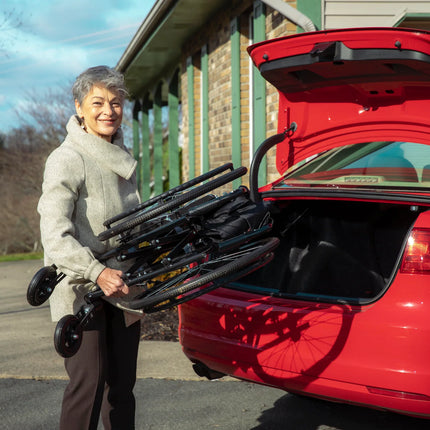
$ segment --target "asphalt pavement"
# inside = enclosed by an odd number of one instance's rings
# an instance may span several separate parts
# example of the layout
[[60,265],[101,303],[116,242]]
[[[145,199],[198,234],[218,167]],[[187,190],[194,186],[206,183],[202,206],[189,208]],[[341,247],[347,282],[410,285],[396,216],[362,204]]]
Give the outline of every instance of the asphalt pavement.
[[[347,405],[337,404],[292,395],[279,390],[229,378],[211,381],[198,377],[192,369],[191,364],[182,352],[180,344],[175,342],[141,341],[135,394],[137,402],[136,430],[200,430],[204,429],[239,430],[377,430],[429,429],[429,421]],[[57,430],[62,396],[67,380],[62,358],[56,354],[53,344],[53,335],[55,324],[50,321],[48,304],[33,308],[26,302],[26,291],[28,283],[36,271],[42,266],[42,262],[38,260],[0,263],[0,430]]]

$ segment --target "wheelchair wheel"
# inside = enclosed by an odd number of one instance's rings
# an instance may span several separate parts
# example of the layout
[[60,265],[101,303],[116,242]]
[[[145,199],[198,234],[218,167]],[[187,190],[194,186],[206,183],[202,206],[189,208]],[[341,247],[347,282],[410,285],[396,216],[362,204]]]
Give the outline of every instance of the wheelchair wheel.
[[165,281],[157,283],[153,286],[130,302],[131,309],[148,309],[168,300],[174,299],[171,306],[173,306],[178,303],[177,297],[185,294],[200,287],[205,286],[206,292],[212,287],[215,288],[227,282],[231,282],[239,277],[243,276],[256,268],[269,261],[266,257],[279,245],[279,239],[275,238],[266,238],[253,243],[244,245],[227,253],[211,257],[206,261],[193,264],[191,268],[185,263],[180,273]]
[[[127,240],[116,248],[101,256],[102,261],[103,260],[113,256],[119,261],[124,261],[131,258],[138,258],[140,265],[152,266],[149,270],[153,270],[152,264],[161,254],[166,254],[171,259],[184,254],[184,247],[187,242],[192,242],[195,250],[197,246],[201,251],[205,235],[201,233],[202,228],[205,216],[221,207],[238,196],[242,195],[248,192],[245,187],[241,187],[236,190],[219,197],[212,196],[209,198],[200,198],[179,209],[177,214],[169,221],[165,215],[159,216],[165,218],[164,223],[160,222],[152,229],[147,229],[142,233]],[[153,223],[151,219],[148,223]]]
[[273,260],[274,254],[270,252],[250,265],[245,267],[241,270],[232,274],[231,276],[227,276],[216,279],[210,283],[206,284],[187,293],[169,299],[152,306],[147,306],[142,308],[145,313],[153,313],[174,307],[181,304],[189,301],[234,281],[257,270]]
[[201,196],[221,186],[230,182],[239,177],[243,176],[247,171],[246,167],[240,167],[193,189],[183,194],[178,196],[167,202],[159,205],[147,211],[145,211],[130,219],[124,221],[104,231],[98,235],[98,239],[102,241],[106,240],[116,235],[131,229],[162,214],[172,210]]
[[31,280],[27,289],[27,299],[28,303],[32,306],[39,306],[46,302],[55,287],[55,283],[53,281],[57,278],[57,274],[55,266],[46,266],[38,270]]
[[182,192],[225,171],[228,170],[233,170],[233,163],[227,163],[212,170],[175,187],[146,201],[127,211],[121,213],[105,221],[103,225],[110,228],[110,225],[135,213],[151,207],[155,207],[156,204],[162,203],[173,198]]
[[196,265],[202,263],[207,257],[207,252],[192,251],[188,253],[182,254],[174,258],[168,258],[167,261],[162,259],[156,263],[144,268],[141,270],[139,269],[132,273],[127,273],[125,281],[128,286],[133,286],[148,282],[151,284],[157,283],[159,286],[157,279],[169,279],[173,276],[186,270],[191,265]]
[[67,315],[60,319],[56,326],[54,334],[54,345],[57,352],[61,357],[67,358],[75,355],[81,346],[83,329],[80,324],[80,320],[74,315]]
[[210,194],[195,200],[184,206],[176,210],[169,215],[161,215],[141,225],[139,231],[132,236],[123,238],[121,244],[114,249],[109,251],[101,256],[101,260],[106,260],[111,257],[115,257],[120,261],[130,258],[135,258],[149,250],[150,252],[150,247],[165,246],[170,242],[172,248],[181,242],[183,238],[197,230],[201,230],[202,221],[207,214],[218,209],[238,196],[248,193],[247,188],[242,186],[231,192],[218,197]]

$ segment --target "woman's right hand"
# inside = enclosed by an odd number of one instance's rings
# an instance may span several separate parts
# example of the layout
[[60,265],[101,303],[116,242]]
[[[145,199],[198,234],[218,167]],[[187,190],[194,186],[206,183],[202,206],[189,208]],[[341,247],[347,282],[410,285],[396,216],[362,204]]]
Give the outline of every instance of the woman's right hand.
[[105,268],[100,274],[97,280],[97,284],[102,290],[106,296],[115,297],[121,297],[129,293],[129,288],[124,282],[122,278],[123,273],[122,271],[109,268]]

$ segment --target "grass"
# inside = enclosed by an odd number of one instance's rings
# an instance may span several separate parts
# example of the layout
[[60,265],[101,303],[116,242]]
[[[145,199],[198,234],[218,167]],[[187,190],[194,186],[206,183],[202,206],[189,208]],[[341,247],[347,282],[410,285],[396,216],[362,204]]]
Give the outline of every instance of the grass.
[[41,252],[36,252],[34,253],[21,253],[4,255],[0,255],[0,262],[18,261],[21,260],[28,260],[43,259],[43,253]]

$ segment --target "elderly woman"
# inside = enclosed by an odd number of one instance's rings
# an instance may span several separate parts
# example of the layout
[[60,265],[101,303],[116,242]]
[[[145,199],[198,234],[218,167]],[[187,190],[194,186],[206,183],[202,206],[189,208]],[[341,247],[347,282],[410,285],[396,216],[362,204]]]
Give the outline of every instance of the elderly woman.
[[120,127],[123,113],[123,105],[126,91],[122,74],[103,65],[85,70],[76,80],[73,87],[73,93],[77,115],[72,116],[67,125],[67,135],[64,141],[48,158],[45,168],[42,194],[38,207],[41,218],[41,232],[46,264],[54,264],[67,276],[56,288],[50,299],[51,312],[54,322],[67,314],[76,313],[84,302],[83,296],[97,285],[104,291],[106,300],[84,331],[80,349],[74,356],[65,359],[65,367],[70,379],[64,394],[60,424],[60,429],[97,429],[100,413],[105,429],[134,429],[135,403],[133,389],[136,378],[136,366],[140,332],[139,315],[130,314],[124,304],[131,292],[122,279],[124,267],[115,260],[102,264],[97,257],[116,246],[114,239],[102,244],[96,237],[104,228],[103,221],[139,204],[135,175],[136,162],[125,148]]

